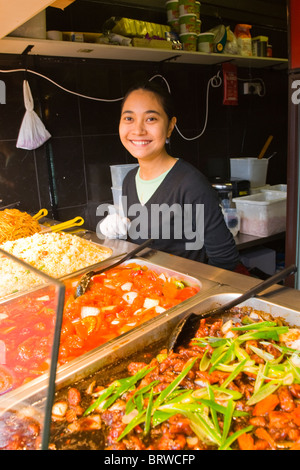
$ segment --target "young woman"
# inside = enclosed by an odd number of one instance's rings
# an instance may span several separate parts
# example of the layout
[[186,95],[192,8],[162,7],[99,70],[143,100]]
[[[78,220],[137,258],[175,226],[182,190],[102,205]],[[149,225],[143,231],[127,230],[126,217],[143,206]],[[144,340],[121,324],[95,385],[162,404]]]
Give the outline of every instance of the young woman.
[[225,223],[216,192],[201,172],[182,159],[170,155],[165,146],[174,129],[176,122],[169,93],[150,82],[129,89],[122,103],[119,131],[121,142],[131,155],[137,159],[139,166],[128,173],[124,180],[122,189],[124,217],[118,219],[119,224],[115,224],[117,216],[108,216],[100,225],[101,233],[114,239],[128,230],[128,235],[132,242],[139,244],[149,238],[153,239],[152,248],[198,261],[205,262],[221,268],[233,270],[239,262],[239,257],[234,240]]

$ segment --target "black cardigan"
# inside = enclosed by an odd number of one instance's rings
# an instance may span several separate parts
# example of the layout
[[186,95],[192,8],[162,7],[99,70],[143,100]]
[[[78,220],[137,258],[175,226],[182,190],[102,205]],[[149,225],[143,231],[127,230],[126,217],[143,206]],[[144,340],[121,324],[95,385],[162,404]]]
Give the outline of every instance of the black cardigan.
[[[239,255],[233,238],[225,223],[216,192],[203,174],[190,164],[180,158],[172,168],[153,195],[144,206],[140,204],[137,193],[135,179],[138,167],[130,171],[124,179],[122,193],[125,198],[124,213],[132,222],[129,232],[129,236],[132,242],[139,244],[149,238],[155,239],[151,247],[158,250],[201,262],[207,262],[212,265],[226,269],[233,270],[239,262]],[[187,244],[191,243],[191,232],[187,233],[182,217],[184,207],[193,208],[193,218],[191,230],[195,233],[199,231],[199,221],[204,220],[204,246],[199,248],[197,243],[196,249],[189,249]],[[166,223],[170,230],[170,236],[163,235],[163,228],[164,217],[160,217],[159,226],[153,222],[153,213],[157,214],[158,209],[163,203],[168,205],[164,207],[170,207],[175,204],[180,209],[177,215],[173,215],[172,211],[167,212]],[[196,219],[195,214],[196,204],[204,206],[204,218]],[[174,235],[174,226],[178,228],[179,218],[180,218],[182,236]],[[198,241],[195,235],[194,242]]]

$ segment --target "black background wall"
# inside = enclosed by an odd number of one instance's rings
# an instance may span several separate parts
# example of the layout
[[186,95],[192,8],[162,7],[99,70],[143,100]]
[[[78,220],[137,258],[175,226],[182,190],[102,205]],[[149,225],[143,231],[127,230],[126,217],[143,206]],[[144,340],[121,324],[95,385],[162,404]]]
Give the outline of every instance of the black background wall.
[[[18,72],[0,75],[6,86],[6,104],[0,105],[0,198],[7,204],[20,200],[19,208],[34,212],[45,206],[55,219],[62,220],[81,215],[85,218],[85,226],[94,230],[97,222],[95,212],[98,204],[112,199],[111,192],[110,165],[134,162],[133,158],[123,149],[118,136],[118,126],[120,102],[107,103],[79,97],[62,90],[42,77],[29,73]],[[264,80],[267,94],[263,97],[239,93],[239,106],[226,106],[222,105],[223,87],[209,89],[209,117],[206,131],[200,139],[189,141],[184,139],[175,131],[172,137],[170,150],[173,155],[188,160],[210,178],[217,176],[229,177],[229,157],[258,155],[268,136],[272,134],[274,138],[267,154],[278,152],[270,161],[267,183],[273,184],[286,183],[288,84],[288,70],[238,68],[239,79],[259,77]],[[28,68],[48,77],[69,90],[93,97],[108,99],[122,97],[129,86],[138,80],[151,78],[154,74],[162,74],[168,82],[176,104],[179,130],[188,138],[198,135],[204,126],[207,81],[220,70],[220,66],[200,66],[187,64],[75,59],[56,57],[20,56],[0,54],[0,70]],[[106,19],[116,14],[112,7],[95,2],[79,1],[62,11],[52,8],[47,8],[47,28],[52,29],[83,31],[91,24],[90,31],[100,28]],[[15,148],[24,111],[22,84],[24,78],[28,79],[35,103],[35,109],[53,137],[45,144],[33,152]],[[276,28],[254,25],[252,35],[264,34],[269,36],[276,57],[287,57],[287,44],[286,31]],[[139,17],[149,21],[165,22],[163,12],[123,8],[118,10],[118,16]],[[202,16],[202,31],[216,25],[216,18]],[[234,28],[235,23],[221,19]],[[239,86],[241,92],[242,86],[241,80]]]

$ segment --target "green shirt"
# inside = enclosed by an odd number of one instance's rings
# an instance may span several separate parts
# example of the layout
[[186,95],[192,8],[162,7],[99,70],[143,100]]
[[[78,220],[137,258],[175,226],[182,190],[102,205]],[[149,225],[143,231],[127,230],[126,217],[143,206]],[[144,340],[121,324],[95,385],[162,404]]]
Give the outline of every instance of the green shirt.
[[135,180],[138,197],[141,204],[144,205],[151,197],[153,195],[164,179],[169,172],[171,168],[157,177],[153,179],[149,180],[145,180],[141,179],[140,174],[140,168],[139,168],[136,174]]

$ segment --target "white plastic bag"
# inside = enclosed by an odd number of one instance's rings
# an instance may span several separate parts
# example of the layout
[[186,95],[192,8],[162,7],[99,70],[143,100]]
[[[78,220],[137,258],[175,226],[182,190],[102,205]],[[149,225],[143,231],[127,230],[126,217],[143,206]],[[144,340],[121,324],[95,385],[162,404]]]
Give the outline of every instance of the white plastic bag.
[[23,88],[24,102],[26,110],[25,114],[23,118],[19,132],[16,148],[21,148],[29,150],[32,150],[37,148],[44,144],[51,136],[38,116],[34,110],[34,104],[31,92],[28,81],[24,79],[23,84]]

